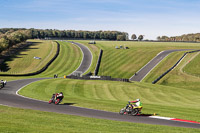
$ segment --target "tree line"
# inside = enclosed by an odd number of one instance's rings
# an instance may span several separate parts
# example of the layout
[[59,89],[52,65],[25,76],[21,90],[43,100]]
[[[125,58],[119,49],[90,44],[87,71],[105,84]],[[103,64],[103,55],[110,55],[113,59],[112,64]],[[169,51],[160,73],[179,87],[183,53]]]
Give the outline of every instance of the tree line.
[[31,33],[27,30],[18,29],[20,30],[15,30],[11,29],[13,30],[8,30],[6,33],[5,30],[0,30],[0,53],[5,50],[8,49],[14,45],[18,44],[25,41],[31,37],[30,34]]
[[79,31],[72,30],[68,30],[44,29],[46,30],[41,29],[37,29],[13,28],[3,28],[1,29],[0,30],[0,53],[4,50],[8,49],[14,45],[25,41],[28,39],[37,39],[35,38],[42,39],[55,39],[53,38],[60,39],[58,38],[67,39],[93,39],[91,40],[97,39],[114,40],[123,41],[128,40],[128,33],[124,32],[116,31],[83,31],[79,30]]
[[172,41],[176,42],[178,41],[179,42],[200,42],[200,33],[196,33],[194,34],[186,34],[179,36],[174,36],[170,37],[166,36],[158,36],[157,39],[159,41],[171,41],[174,42]]
[[128,33],[124,32],[114,31],[86,31],[78,30],[80,31],[70,30],[56,30],[48,29],[44,30],[36,29],[30,29],[32,32],[32,38],[58,38],[75,39],[97,39],[114,40],[127,40],[128,38]]

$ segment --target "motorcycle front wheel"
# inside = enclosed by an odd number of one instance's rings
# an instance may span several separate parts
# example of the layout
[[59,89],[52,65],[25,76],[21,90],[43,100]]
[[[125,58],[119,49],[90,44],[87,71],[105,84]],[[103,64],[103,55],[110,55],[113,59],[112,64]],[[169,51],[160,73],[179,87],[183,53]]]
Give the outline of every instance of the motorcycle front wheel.
[[55,102],[56,106],[57,105],[60,103],[60,99],[57,99]]
[[121,109],[119,113],[121,115],[123,115],[125,111],[124,109]]

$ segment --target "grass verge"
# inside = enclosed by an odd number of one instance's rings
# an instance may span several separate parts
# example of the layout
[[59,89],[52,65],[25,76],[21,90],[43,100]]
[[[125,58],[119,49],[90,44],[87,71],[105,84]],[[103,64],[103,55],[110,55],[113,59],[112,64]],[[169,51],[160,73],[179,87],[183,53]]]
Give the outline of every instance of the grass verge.
[[[200,79],[198,75],[200,72],[198,68],[197,69],[199,61],[198,63],[199,56],[197,54],[199,53],[191,53],[186,55],[184,59],[180,62],[178,66],[177,66],[170,72],[161,79],[157,84],[168,86],[169,86],[191,90],[195,91],[199,93],[200,91]],[[173,52],[174,56],[172,55],[169,56],[154,69],[144,80],[144,82],[150,82],[150,83],[157,77],[163,73],[168,69],[175,64],[175,60],[177,61],[183,55],[174,53]],[[173,59],[175,59],[174,60],[170,60]],[[165,67],[168,66],[167,68]]]
[[165,72],[169,69],[183,56],[184,52],[174,52],[170,54],[165,58],[150,72],[143,80],[143,82],[147,82],[151,83],[155,80]]
[[[63,42],[59,41],[60,45],[60,53],[53,63],[47,68],[47,70],[40,74],[34,76],[18,77],[5,77],[7,76],[0,77],[1,78],[8,81],[12,80],[21,79],[31,78],[44,77],[53,77],[54,74],[58,74],[59,77],[70,74],[78,68],[82,60],[82,56],[80,49],[76,46],[66,42]],[[31,52],[30,50],[29,52]]]
[[96,133],[103,132],[107,133],[114,132],[129,132],[138,131],[141,133],[150,133],[154,132],[161,133],[165,133],[172,132],[170,133],[191,132],[199,132],[199,129],[193,129],[185,128],[173,127],[156,125],[140,124],[135,123],[123,122],[108,120],[89,118],[69,115],[38,111],[32,110],[15,108],[3,106],[0,106],[0,131],[3,132],[31,132],[29,133],[35,132],[33,133],[38,132],[53,133],[74,132]]
[[188,63],[183,69],[183,71],[191,75],[193,75],[199,77],[200,77],[200,64],[199,59],[200,61],[200,56],[199,52],[198,52],[194,54],[194,58],[193,60],[192,56],[188,62]]
[[[5,64],[4,62],[4,66],[1,66],[7,71],[0,72],[2,74],[22,74],[34,72],[39,70],[44,67],[47,63],[48,62],[52,59],[55,54],[57,49],[57,45],[55,42],[51,41],[32,40],[27,41],[30,43],[31,41],[31,45],[29,45],[26,47],[20,50],[18,54],[17,52],[17,55],[7,58]],[[36,59],[33,57],[38,57],[41,59]]]
[[[111,76],[115,78],[129,78],[134,75],[134,73],[141,69],[147,63],[152,59],[160,52],[164,50],[175,49],[198,49],[200,44],[196,43],[186,43],[166,42],[143,42],[123,41],[96,41],[96,44],[88,44],[89,41],[76,41],[83,44],[87,46],[94,51],[98,49],[104,49],[103,50],[103,55],[100,67],[99,74],[100,75],[107,76]],[[93,52],[94,57],[96,57],[96,60],[92,62],[94,64],[98,58],[99,51],[97,52]],[[116,46],[121,47],[119,46],[128,47],[128,49],[115,49]]]

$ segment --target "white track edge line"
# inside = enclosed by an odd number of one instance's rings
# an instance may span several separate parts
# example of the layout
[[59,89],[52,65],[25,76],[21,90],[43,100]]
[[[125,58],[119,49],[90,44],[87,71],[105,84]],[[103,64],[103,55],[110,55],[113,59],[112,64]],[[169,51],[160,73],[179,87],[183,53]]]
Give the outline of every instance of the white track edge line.
[[148,116],[151,118],[162,119],[167,120],[171,120],[176,118],[165,117],[157,116],[156,116]]
[[44,102],[48,102],[46,101],[40,100],[27,97],[19,94],[18,92],[25,87],[31,84],[32,83],[39,81],[42,81],[40,80],[36,80],[38,81],[33,81],[28,84],[27,84],[23,86],[19,89],[16,91],[16,95],[24,98],[34,100]]
[[[88,69],[84,73],[87,72],[91,66],[93,61],[93,55],[91,51],[87,46],[83,45],[82,43],[81,45],[85,46],[90,51],[90,54],[92,58],[91,59],[91,61],[89,66]],[[79,43],[80,44],[80,43]]]
[[[84,59],[84,53],[83,50],[77,45],[76,44],[73,44],[77,42],[71,43],[70,41],[69,43],[70,43],[77,46],[80,49],[83,55],[83,57],[80,65],[79,65],[79,67],[74,71],[70,74],[69,75],[72,75],[74,72],[77,71],[80,67]],[[88,68],[84,73],[87,72],[88,70],[90,68],[93,61],[93,56],[90,49],[87,47],[85,45],[81,44],[83,46],[89,50],[92,57],[91,62],[90,62],[90,65]],[[68,41],[66,41],[67,43]],[[79,43],[80,44],[80,43]]]
[[[16,91],[16,95],[27,99],[38,101],[48,103],[48,101],[45,101],[32,98],[27,97],[19,94],[18,92],[22,89],[30,84],[34,83],[35,82],[43,80],[41,79],[42,80],[33,81],[28,84],[27,84],[23,86],[18,90]],[[112,113],[116,113],[118,112],[113,112],[101,110],[88,108],[77,106],[72,106],[75,107],[86,109],[93,110],[107,112]],[[5,106],[11,107],[13,106],[6,105]],[[5,104],[0,104],[0,105],[4,105]]]
[[[82,60],[79,66],[76,70],[74,70],[71,74],[69,74],[69,76],[72,75],[73,73],[79,69],[84,59],[84,54],[82,50],[79,46],[72,43],[71,44],[72,44],[78,47],[81,50],[81,53],[82,53],[83,57]],[[69,42],[70,43],[70,42]]]
[[145,78],[146,78],[151,71],[157,66],[160,65],[158,64],[162,62],[160,61],[162,61],[168,56],[170,56],[168,55],[172,53],[167,54],[162,60],[161,60],[148,72],[140,81],[140,82]]
[[[165,51],[162,51],[159,53],[152,59],[139,70],[135,73],[138,73],[139,72],[145,67],[153,60],[159,55],[163,52]],[[132,77],[136,76],[134,75],[130,78],[129,77],[129,81]]]

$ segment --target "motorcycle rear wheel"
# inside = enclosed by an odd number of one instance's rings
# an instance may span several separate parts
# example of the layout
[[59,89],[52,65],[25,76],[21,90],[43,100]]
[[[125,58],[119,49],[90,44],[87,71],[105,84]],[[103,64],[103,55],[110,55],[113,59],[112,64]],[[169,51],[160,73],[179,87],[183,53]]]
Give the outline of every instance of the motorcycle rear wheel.
[[138,109],[134,109],[131,113],[132,116],[136,116],[139,112]]

